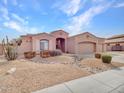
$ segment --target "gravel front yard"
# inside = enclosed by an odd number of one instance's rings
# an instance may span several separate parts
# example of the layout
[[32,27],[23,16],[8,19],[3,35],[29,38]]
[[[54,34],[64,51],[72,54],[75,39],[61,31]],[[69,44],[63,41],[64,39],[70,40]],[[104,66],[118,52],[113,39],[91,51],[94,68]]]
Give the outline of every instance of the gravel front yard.
[[74,61],[72,57],[68,55],[62,54],[64,55],[51,57],[46,58],[42,58],[38,55],[35,57],[29,60],[34,62],[37,63],[51,64],[70,64]]
[[[83,60],[75,63],[73,57],[70,57],[73,55],[60,55],[62,56],[51,57],[44,59],[38,56],[30,60],[20,59],[10,62],[4,62],[0,61],[0,93],[28,93],[44,88],[61,83],[72,80],[78,78],[101,72],[115,68],[117,68],[123,66],[124,66],[124,63],[114,62],[110,63],[112,64],[103,63],[101,59],[92,58],[88,58],[84,59]],[[6,74],[7,71],[15,67],[16,69],[16,71],[14,73],[10,74]],[[5,59],[0,59],[3,60]]]
[[[45,64],[29,62],[25,62],[13,61],[8,63],[0,64],[0,93],[31,93],[29,92],[34,91],[47,87],[57,84],[67,81],[71,80],[85,76],[90,75],[90,73],[86,71],[83,71],[79,69],[75,68],[74,67],[70,65],[58,64]],[[16,71],[14,73],[7,75],[5,74],[7,71],[8,70],[12,68],[12,67],[16,67]]]
[[81,68],[85,69],[90,72],[93,73],[97,73],[109,70],[120,67],[124,66],[124,63],[114,62],[112,60],[111,64],[103,63],[101,59],[91,58],[86,59],[82,60],[79,66]]

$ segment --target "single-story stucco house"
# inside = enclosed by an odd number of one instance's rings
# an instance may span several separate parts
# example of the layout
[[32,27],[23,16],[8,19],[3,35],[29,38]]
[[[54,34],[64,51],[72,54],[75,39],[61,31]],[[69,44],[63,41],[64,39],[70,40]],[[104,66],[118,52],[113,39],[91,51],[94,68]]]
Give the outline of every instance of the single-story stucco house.
[[33,34],[23,35],[21,36],[22,40],[22,44],[21,45],[18,49],[19,53],[23,53],[27,51],[36,51],[37,53],[43,50],[54,50],[59,49],[63,51],[61,52],[76,53],[86,53],[103,52],[104,50],[104,45],[105,39],[103,38],[97,37],[94,35],[88,32],[87,32],[73,36],[69,37],[69,33],[66,32],[62,30],[56,30],[58,31],[54,31],[50,33],[45,33]]
[[[77,35],[71,36],[69,36],[69,33],[68,33],[63,30],[59,30],[49,33],[45,33],[31,34],[23,35],[21,36],[22,42],[20,46],[18,46],[18,52],[19,54],[23,54],[25,52],[32,51],[36,51],[38,53],[43,50],[54,50],[59,49],[63,52],[70,53],[79,53],[81,54],[86,53],[84,54],[91,53],[99,52],[112,51],[124,51],[124,35],[119,35],[113,36],[109,38],[101,38],[94,35],[88,32],[85,32]],[[0,54],[4,53],[3,52],[2,45],[0,45]]]

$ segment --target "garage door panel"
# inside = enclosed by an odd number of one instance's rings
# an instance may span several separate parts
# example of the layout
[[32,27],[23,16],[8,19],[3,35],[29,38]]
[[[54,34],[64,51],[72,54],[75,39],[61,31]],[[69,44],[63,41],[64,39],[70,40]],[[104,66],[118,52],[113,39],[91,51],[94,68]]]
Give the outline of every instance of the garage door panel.
[[82,43],[78,45],[78,49],[79,53],[93,53],[94,52],[95,44],[91,43]]

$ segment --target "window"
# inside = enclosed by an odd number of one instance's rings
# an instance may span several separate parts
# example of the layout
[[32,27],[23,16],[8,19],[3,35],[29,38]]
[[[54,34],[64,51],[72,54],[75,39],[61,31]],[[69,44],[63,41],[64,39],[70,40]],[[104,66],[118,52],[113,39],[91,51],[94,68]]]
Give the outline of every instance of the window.
[[49,41],[47,40],[40,40],[40,50],[48,50],[49,45]]

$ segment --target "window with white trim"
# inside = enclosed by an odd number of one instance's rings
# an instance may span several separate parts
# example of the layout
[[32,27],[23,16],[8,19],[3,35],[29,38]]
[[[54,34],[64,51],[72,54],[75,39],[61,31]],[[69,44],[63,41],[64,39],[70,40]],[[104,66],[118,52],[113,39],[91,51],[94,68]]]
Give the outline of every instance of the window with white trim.
[[48,50],[49,46],[49,41],[47,40],[40,40],[40,50]]

